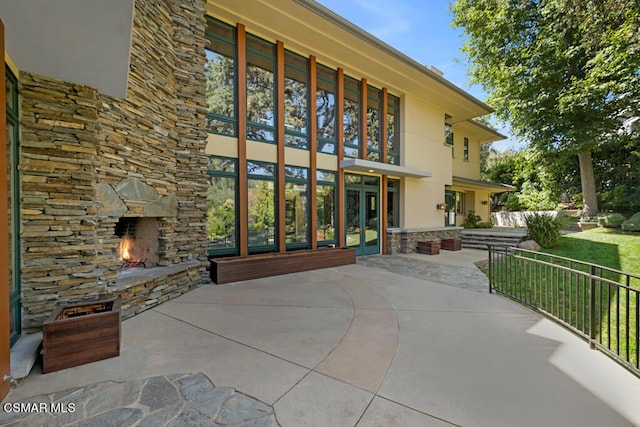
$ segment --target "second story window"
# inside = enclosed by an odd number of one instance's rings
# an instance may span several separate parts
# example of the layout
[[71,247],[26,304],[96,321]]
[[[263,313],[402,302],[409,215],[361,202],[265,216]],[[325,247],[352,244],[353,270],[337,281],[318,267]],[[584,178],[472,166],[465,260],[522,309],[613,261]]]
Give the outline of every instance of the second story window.
[[285,50],[284,105],[285,145],[292,147],[304,149],[308,149],[309,145],[308,124],[308,60],[305,58]]
[[380,151],[381,129],[381,91],[371,86],[367,86],[367,159],[373,161],[380,161],[381,159]]
[[237,123],[236,87],[235,82],[236,71],[235,62],[235,53],[236,45],[234,27],[209,18],[206,33],[209,44],[205,51],[206,55],[205,73],[206,79],[206,97],[208,108],[207,126],[210,132],[224,135],[235,136]]
[[469,159],[469,139],[465,137],[464,139],[464,143],[463,150],[464,148],[463,155],[463,159],[466,161],[470,160]]
[[400,99],[390,94],[388,97],[387,124],[387,163],[395,165],[399,165],[400,163],[399,159],[400,153],[400,128],[399,124],[400,118]]
[[454,136],[451,124],[445,123],[444,128],[444,143],[452,147],[454,146]]
[[248,34],[247,39],[247,138],[253,140],[274,143],[276,134],[275,125],[275,45]]
[[317,135],[317,151],[331,154],[335,154],[336,146],[336,71],[318,64],[317,69],[316,111]]
[[344,137],[344,157],[360,158],[360,82],[350,77],[344,77],[344,111],[343,115]]

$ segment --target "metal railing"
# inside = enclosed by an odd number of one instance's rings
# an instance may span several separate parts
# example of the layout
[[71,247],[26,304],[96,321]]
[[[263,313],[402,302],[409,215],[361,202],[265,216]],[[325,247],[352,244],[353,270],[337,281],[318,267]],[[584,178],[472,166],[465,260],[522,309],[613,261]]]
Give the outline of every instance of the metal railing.
[[587,340],[591,348],[599,349],[635,374],[640,376],[640,276],[593,264],[562,257],[517,248],[489,245],[489,273],[490,291],[504,295],[533,309],[558,322]]

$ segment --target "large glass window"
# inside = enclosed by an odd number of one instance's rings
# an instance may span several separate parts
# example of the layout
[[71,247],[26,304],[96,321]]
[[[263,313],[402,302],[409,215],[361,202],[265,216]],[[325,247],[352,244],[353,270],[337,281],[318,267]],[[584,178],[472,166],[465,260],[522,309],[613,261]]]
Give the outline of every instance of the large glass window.
[[285,108],[284,114],[285,134],[285,145],[297,148],[308,149],[309,144],[308,125],[308,60],[298,55],[285,50],[284,104]]
[[445,144],[450,146],[453,147],[454,143],[454,136],[451,125],[447,123],[445,123],[444,128],[444,140]]
[[360,154],[360,82],[350,77],[344,77],[344,110],[343,117],[344,139],[344,156],[347,157],[359,158]]
[[307,168],[289,166],[285,166],[285,238],[288,249],[309,248],[308,226],[309,222],[309,172]]
[[396,228],[400,226],[400,180],[394,179],[388,179],[387,184],[387,226],[389,227]]
[[388,95],[387,126],[387,163],[395,165],[400,165],[400,152],[400,99],[392,95]]
[[271,163],[252,161],[247,161],[248,185],[248,245],[250,253],[267,252],[277,250],[276,231],[277,206],[275,189],[276,183],[276,165]]
[[208,108],[207,126],[210,132],[219,134],[236,136],[237,117],[235,77],[236,73],[235,62],[235,32],[233,27],[212,19],[208,19],[208,24],[206,33],[209,43],[205,51],[206,55],[205,73],[206,77],[206,97]]
[[464,139],[463,154],[463,159],[466,161],[470,160],[469,159],[469,139],[465,137]]
[[276,131],[275,126],[275,45],[248,34],[247,42],[247,138],[252,140],[268,142],[275,142]]
[[367,93],[367,159],[373,161],[380,161],[381,159],[380,147],[381,135],[381,115],[382,111],[381,104],[381,91],[371,86],[367,86]]
[[237,159],[220,157],[211,157],[209,161],[208,172],[210,176],[210,184],[207,195],[208,210],[207,221],[207,234],[210,242],[209,249],[209,254],[237,254],[237,214],[236,210],[237,202]]
[[334,245],[337,243],[335,232],[336,228],[336,214],[335,210],[336,202],[336,173],[332,171],[328,171],[318,170],[316,174],[317,181],[316,188],[316,199],[317,243],[318,247]]
[[317,135],[317,151],[331,154],[335,154],[336,148],[336,72],[322,65],[317,65],[317,72],[316,111]]

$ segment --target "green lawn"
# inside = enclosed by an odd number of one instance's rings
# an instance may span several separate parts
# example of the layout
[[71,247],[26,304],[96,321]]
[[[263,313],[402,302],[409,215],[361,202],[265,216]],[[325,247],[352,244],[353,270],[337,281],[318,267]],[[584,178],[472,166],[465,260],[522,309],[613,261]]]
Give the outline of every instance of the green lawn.
[[[627,233],[600,228],[563,236],[557,248],[541,251],[550,255],[536,255],[537,261],[545,261],[547,265],[529,261],[534,255],[524,253],[518,257],[502,257],[493,263],[492,283],[503,292],[524,303],[535,307],[557,318],[576,330],[588,335],[590,319],[589,307],[590,283],[589,276],[578,274],[555,266],[561,266],[590,273],[590,266],[550,258],[558,256],[600,265],[640,277],[640,233]],[[620,289],[606,280],[627,284],[632,288],[640,290],[640,279],[606,271],[595,269],[594,274],[605,279],[596,279],[594,291],[595,305],[594,315],[596,340],[615,354],[637,368],[639,364],[638,346],[639,326],[639,296],[637,292]]]
[[556,248],[544,250],[542,252],[579,260],[600,265],[640,276],[640,233],[632,233],[603,228],[597,228],[590,230],[566,235],[561,238],[560,243]]

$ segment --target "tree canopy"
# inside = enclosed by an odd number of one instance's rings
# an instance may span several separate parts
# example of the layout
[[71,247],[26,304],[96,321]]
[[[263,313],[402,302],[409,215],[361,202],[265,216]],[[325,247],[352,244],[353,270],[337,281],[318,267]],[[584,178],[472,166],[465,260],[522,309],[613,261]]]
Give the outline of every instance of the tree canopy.
[[481,84],[487,92],[499,118],[508,122],[516,135],[528,141],[537,150],[578,154],[586,214],[595,214],[597,210],[591,153],[595,149],[606,144],[619,133],[621,126],[620,117],[626,114],[640,115],[640,4],[635,0],[457,0],[450,6],[454,16],[453,24],[463,29],[467,36],[463,49],[470,61],[469,70],[472,82]]

